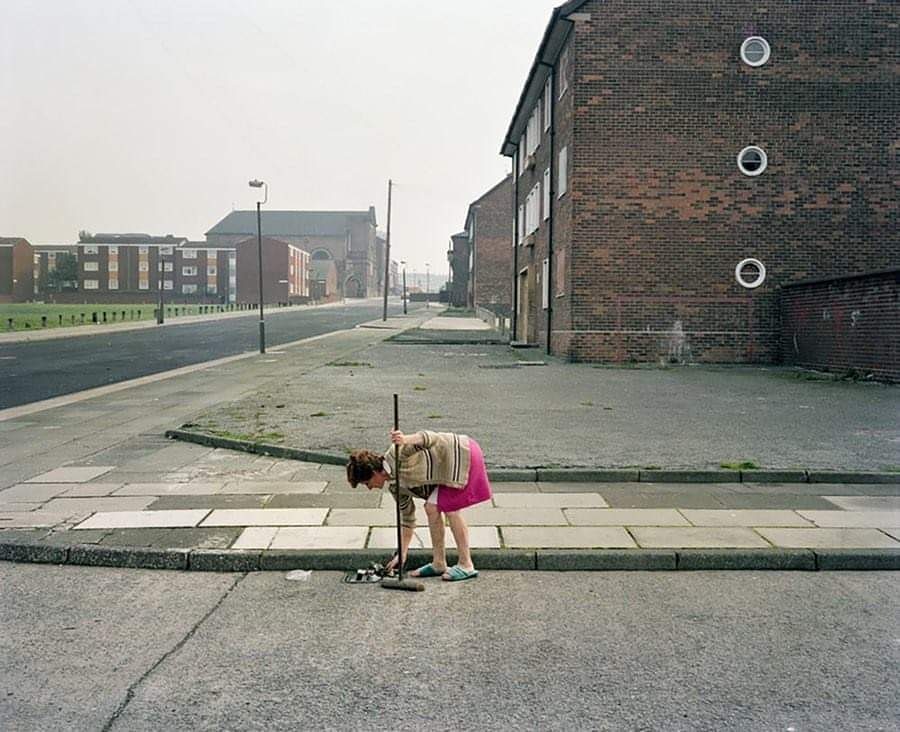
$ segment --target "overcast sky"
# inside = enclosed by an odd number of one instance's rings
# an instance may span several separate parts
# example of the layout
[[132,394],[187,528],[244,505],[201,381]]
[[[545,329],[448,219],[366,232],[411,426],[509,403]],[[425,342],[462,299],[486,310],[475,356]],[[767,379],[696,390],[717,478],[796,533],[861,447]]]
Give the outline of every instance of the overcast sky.
[[270,184],[268,208],[311,210],[365,209],[375,204],[380,228],[386,224],[387,179],[393,177],[392,258],[408,260],[412,269],[444,270],[450,235],[463,228],[466,205],[501,179],[511,166],[498,152],[551,10],[561,0],[265,0],[3,0],[0,13],[0,236],[22,236],[35,243],[75,241],[78,231],[172,233],[198,239],[233,208],[253,208],[256,200],[246,181],[257,176]]

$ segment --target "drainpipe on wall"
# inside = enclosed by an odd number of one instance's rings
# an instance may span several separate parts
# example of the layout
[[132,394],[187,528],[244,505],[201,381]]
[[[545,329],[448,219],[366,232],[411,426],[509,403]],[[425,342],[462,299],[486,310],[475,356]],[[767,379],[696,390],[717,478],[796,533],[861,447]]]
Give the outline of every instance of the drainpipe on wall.
[[555,147],[555,118],[556,106],[555,71],[552,65],[541,62],[541,65],[549,69],[551,82],[550,89],[550,118],[549,141],[550,153],[549,158],[550,180],[548,232],[548,251],[547,292],[546,351],[547,355],[551,354],[552,316],[554,299],[553,282],[553,226],[554,220],[553,207],[555,199],[556,184],[554,166],[556,152]]
[[513,156],[512,167],[513,182],[512,211],[514,225],[513,230],[513,268],[511,328],[511,340],[517,340],[518,287],[518,257],[519,241],[518,192],[518,182],[519,178],[518,163],[519,155],[517,146]]

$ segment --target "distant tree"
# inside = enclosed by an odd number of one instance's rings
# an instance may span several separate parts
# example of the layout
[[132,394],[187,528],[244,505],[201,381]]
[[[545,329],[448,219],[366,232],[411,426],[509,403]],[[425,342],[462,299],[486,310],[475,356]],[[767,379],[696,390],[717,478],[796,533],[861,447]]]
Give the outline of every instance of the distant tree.
[[90,240],[93,236],[92,232],[85,230],[79,230],[79,241],[82,242]]
[[70,253],[61,253],[56,256],[55,268],[48,273],[47,284],[48,289],[58,292],[65,288],[76,288],[78,279],[78,269],[76,256]]

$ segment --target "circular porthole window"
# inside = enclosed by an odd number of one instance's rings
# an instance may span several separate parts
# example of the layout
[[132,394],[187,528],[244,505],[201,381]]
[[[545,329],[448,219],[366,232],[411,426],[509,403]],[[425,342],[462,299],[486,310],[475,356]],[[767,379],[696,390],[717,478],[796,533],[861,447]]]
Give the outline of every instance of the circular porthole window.
[[737,160],[741,172],[748,176],[758,176],[767,168],[767,156],[764,150],[756,146],[747,146],[739,154]]
[[766,275],[766,268],[760,260],[752,258],[747,258],[738,263],[735,269],[735,276],[738,283],[745,288],[750,289],[754,289],[760,286],[764,282]]
[[742,44],[740,52],[742,60],[751,67],[758,67],[763,65],[769,60],[770,54],[770,47],[767,41],[763,37],[755,36],[746,39]]

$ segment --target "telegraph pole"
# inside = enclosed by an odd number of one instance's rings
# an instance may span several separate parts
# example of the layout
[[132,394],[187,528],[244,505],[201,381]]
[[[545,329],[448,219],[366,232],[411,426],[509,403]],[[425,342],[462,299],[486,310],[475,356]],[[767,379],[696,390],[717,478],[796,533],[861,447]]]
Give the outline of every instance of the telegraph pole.
[[391,204],[392,180],[389,178],[388,193],[387,216],[387,224],[385,254],[384,281],[383,310],[383,315],[382,320],[386,321],[387,317],[390,263],[390,242],[391,220]]

